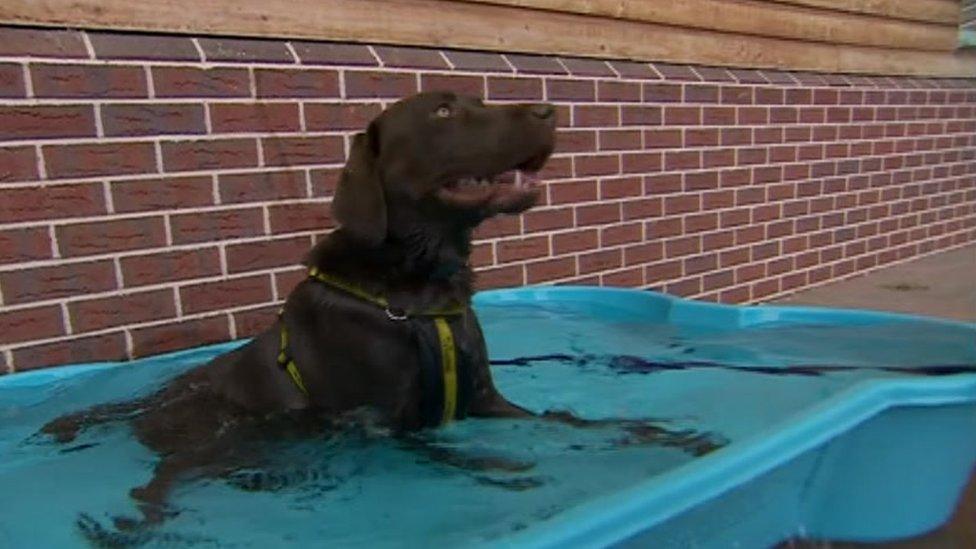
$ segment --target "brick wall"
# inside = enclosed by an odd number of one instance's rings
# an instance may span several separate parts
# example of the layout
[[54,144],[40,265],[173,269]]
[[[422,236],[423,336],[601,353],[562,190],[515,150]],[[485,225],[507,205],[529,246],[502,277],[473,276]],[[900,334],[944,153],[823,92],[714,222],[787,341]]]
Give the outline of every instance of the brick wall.
[[482,227],[474,256],[482,287],[571,282],[653,288],[676,294],[733,303],[757,301],[976,239],[976,81],[807,74],[341,44],[0,28],[0,372],[62,363],[134,357],[251,335],[271,321],[277,305],[304,272],[295,263],[332,225],[327,205],[351,135],[393,99],[424,89],[453,89],[497,100],[547,100],[560,104],[559,150],[546,169],[547,203],[521,217],[500,218]]

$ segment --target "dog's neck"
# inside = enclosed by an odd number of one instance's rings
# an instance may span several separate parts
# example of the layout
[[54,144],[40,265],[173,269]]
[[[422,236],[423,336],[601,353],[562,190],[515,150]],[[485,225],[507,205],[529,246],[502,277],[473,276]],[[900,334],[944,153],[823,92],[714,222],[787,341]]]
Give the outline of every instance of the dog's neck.
[[367,246],[341,229],[337,229],[316,245],[306,259],[307,265],[356,282],[369,291],[388,296],[393,300],[400,294],[406,300],[419,300],[420,303],[403,303],[413,307],[433,307],[449,301],[468,302],[473,291],[473,276],[469,263],[471,236],[471,229],[432,230],[429,225],[411,227],[406,225],[377,245]]

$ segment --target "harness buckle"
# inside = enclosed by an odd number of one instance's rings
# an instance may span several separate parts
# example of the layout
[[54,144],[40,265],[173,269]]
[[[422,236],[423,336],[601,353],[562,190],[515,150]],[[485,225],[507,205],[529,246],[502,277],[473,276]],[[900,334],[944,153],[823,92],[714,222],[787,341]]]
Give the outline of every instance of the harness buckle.
[[403,321],[408,320],[409,316],[405,311],[391,308],[387,307],[385,311],[387,318],[392,321]]

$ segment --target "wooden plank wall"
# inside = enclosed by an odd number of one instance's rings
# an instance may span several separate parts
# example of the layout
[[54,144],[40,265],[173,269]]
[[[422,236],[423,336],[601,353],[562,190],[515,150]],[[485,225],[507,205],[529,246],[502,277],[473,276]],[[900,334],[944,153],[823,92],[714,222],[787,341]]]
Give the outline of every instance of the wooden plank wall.
[[960,0],[689,0],[679,2],[615,0],[159,0],[151,3],[126,0],[4,0],[0,5],[0,23],[241,36],[262,36],[430,46],[728,66],[853,73],[958,77],[976,77],[976,55],[959,51]]

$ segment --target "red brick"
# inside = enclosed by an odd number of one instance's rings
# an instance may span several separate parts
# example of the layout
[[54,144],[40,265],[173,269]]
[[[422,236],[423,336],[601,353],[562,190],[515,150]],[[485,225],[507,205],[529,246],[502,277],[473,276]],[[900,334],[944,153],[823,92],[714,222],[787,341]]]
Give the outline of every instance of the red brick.
[[596,132],[588,130],[568,130],[562,129],[557,131],[556,149],[555,153],[593,152],[596,151]]
[[270,224],[272,234],[278,234],[303,231],[322,231],[334,227],[334,222],[331,217],[330,209],[323,203],[317,202],[313,203],[307,203],[276,205],[269,207]]
[[784,133],[783,128],[771,127],[766,127],[762,128],[754,128],[754,142],[757,144],[769,144],[784,143]]
[[679,277],[681,276],[682,262],[679,260],[672,260],[664,262],[650,265],[645,268],[645,281],[649,284]]
[[494,288],[520,286],[524,284],[524,274],[525,267],[519,264],[509,266],[487,269],[477,272],[475,279],[476,287],[481,290]]
[[344,158],[343,141],[341,137],[335,136],[323,136],[321,137],[299,137],[265,138],[261,140],[264,153],[265,164],[269,166],[283,166],[341,162]]
[[277,132],[298,132],[301,128],[299,110],[298,105],[293,103],[219,103],[211,105],[210,110],[212,129],[213,133]]
[[704,231],[713,230],[718,227],[718,214],[714,213],[706,213],[702,214],[685,216],[684,231],[690,234]]
[[88,32],[89,36],[96,58],[103,59],[183,61],[192,61],[197,62],[201,60],[200,55],[193,43],[191,38],[186,36],[173,36],[142,34]]
[[543,80],[535,78],[495,77],[491,76],[487,78],[488,92],[488,98],[498,100],[537,100],[542,99],[542,90]]
[[663,118],[663,110],[661,107],[641,105],[624,105],[620,107],[621,119],[621,124],[625,126],[632,125],[661,125]]
[[305,107],[306,126],[309,131],[328,131],[358,129],[364,129],[372,119],[379,115],[381,110],[379,104],[373,103],[341,103],[337,104],[321,103],[307,103]]
[[558,255],[598,248],[598,231],[592,229],[555,234],[552,238],[552,253]]
[[727,248],[734,245],[734,231],[730,230],[723,231],[702,235],[702,241],[703,251],[709,251],[718,249]]
[[524,227],[526,233],[559,229],[573,227],[573,210],[569,208],[561,208],[563,209],[543,210],[534,209],[524,214],[523,219]]
[[598,83],[597,95],[600,102],[640,102],[642,97],[641,86],[639,83],[600,80]]
[[719,299],[720,303],[737,304],[749,302],[750,296],[750,292],[748,287],[740,287],[727,290],[721,292]]
[[460,70],[480,72],[513,72],[510,66],[500,54],[486,52],[451,50],[445,50],[444,53],[456,70]]
[[243,39],[219,37],[206,37],[197,39],[208,61],[243,62],[287,63],[293,63],[294,59],[283,42],[276,40]]
[[681,191],[683,187],[681,174],[671,174],[651,175],[644,178],[644,190],[645,194],[663,194]]
[[696,125],[701,124],[701,117],[702,109],[699,107],[675,106],[667,106],[664,112],[664,121],[665,125]]
[[718,253],[711,253],[711,254],[686,258],[683,260],[684,264],[684,271],[685,275],[698,274],[718,268]]
[[617,222],[621,220],[620,204],[609,203],[586,206],[579,206],[576,210],[576,224],[581,227],[588,225],[610,223]]
[[543,74],[566,74],[567,72],[559,62],[554,57],[535,55],[513,54],[505,54],[508,61],[515,67],[517,71],[522,73]]
[[646,263],[659,260],[663,258],[663,243],[659,242],[648,242],[640,244],[629,246],[624,249],[624,257],[625,265],[630,265]]
[[579,256],[579,274],[586,274],[622,267],[622,250],[618,249],[612,249],[610,250],[604,250],[583,254]]
[[685,129],[684,144],[687,147],[717,146],[719,143],[719,130],[715,129]]
[[641,149],[642,145],[642,138],[640,130],[601,130],[599,140],[600,150],[634,150]]
[[684,191],[690,191],[716,189],[719,185],[719,181],[718,172],[713,171],[711,172],[690,172],[684,174]]
[[3,199],[0,203],[0,223],[8,223],[41,220],[58,219],[67,217],[97,215],[106,211],[102,186],[98,183],[86,183],[82,184],[56,185],[41,187],[14,187],[2,190]]
[[601,156],[580,156],[574,157],[573,161],[576,175],[580,177],[590,176],[613,175],[620,173],[620,157],[616,155],[603,155]]
[[159,253],[124,257],[120,259],[123,280],[125,288],[212,276],[221,275],[220,257],[216,247],[199,249],[170,251]]
[[630,196],[639,196],[642,192],[642,180],[638,177],[624,177],[626,178],[607,179],[602,181],[600,185],[600,197],[605,200],[622,198]]
[[311,241],[308,235],[288,238],[228,245],[226,249],[228,273],[234,273],[298,265],[307,253],[311,247]]
[[725,146],[736,145],[744,145],[752,143],[752,130],[747,128],[723,128],[721,131],[721,144]]
[[32,64],[30,68],[35,97],[43,98],[141,98],[148,97],[145,71],[139,66],[104,65],[36,64]]
[[622,204],[623,208],[623,215],[625,220],[637,219],[641,219],[663,214],[663,202],[661,198],[646,198],[644,199],[626,201]]
[[741,165],[765,164],[767,161],[768,148],[753,148],[751,149],[739,149],[737,152],[737,163]]
[[672,217],[670,218],[661,218],[650,221],[647,224],[646,232],[649,239],[657,239],[672,236],[677,236],[683,234],[683,225],[680,217]]
[[701,169],[701,153],[698,151],[673,151],[665,153],[664,166],[666,170]]
[[374,50],[384,65],[389,67],[446,69],[450,68],[447,63],[437,50],[425,48],[388,46],[375,46]]
[[576,266],[576,261],[570,257],[563,257],[526,264],[527,283],[533,284],[571,277],[577,275]]
[[254,139],[212,139],[210,140],[178,141],[167,141],[162,143],[162,151],[164,170],[170,172],[253,167],[258,165],[257,146]]
[[139,357],[225,341],[231,339],[228,320],[225,314],[201,319],[187,320],[156,326],[132,330],[133,356]]
[[0,141],[54,138],[89,137],[96,136],[94,112],[91,106],[81,105],[68,105],[66,106],[0,106]]
[[376,59],[365,45],[322,42],[312,42],[292,41],[291,44],[301,63],[306,64],[335,65],[350,65],[357,66],[361,65],[376,66],[378,63]]
[[0,264],[17,263],[51,258],[52,254],[50,238],[46,227],[29,227],[0,230]]
[[686,84],[684,91],[684,101],[687,103],[717,103],[719,100],[719,87],[714,85]]
[[537,236],[528,238],[513,240],[504,240],[497,243],[496,248],[497,261],[500,263],[505,263],[524,260],[549,255],[549,241],[547,236]]
[[271,301],[272,297],[271,280],[268,275],[256,275],[248,277],[202,283],[194,285],[181,287],[179,291],[183,312],[187,314],[194,314],[204,312],[238,307]]
[[702,278],[702,286],[705,291],[709,291],[730,286],[734,283],[734,270],[728,269],[707,275]]
[[50,145],[42,147],[48,176],[53,179],[148,173],[156,172],[155,152],[152,143],[106,143],[102,144]]
[[597,126],[601,127],[614,126],[619,125],[620,111],[619,107],[615,106],[585,105],[576,105],[574,108],[573,120],[574,126],[581,127],[592,127]]
[[[312,70],[306,69],[256,69],[254,73],[256,94],[260,98],[294,97],[320,98],[325,97],[340,97],[338,71],[326,70]],[[349,73],[346,78],[352,78],[354,73]],[[347,88],[351,85],[347,80]]]
[[729,107],[704,107],[702,110],[702,123],[706,125],[734,125],[736,121],[736,112],[735,108]]
[[306,267],[302,266],[301,267],[273,273],[274,285],[278,296],[287,296],[301,283],[308,279],[308,271]]
[[677,257],[701,252],[701,237],[697,235],[693,235],[665,241],[665,252],[667,257]]
[[484,77],[480,76],[429,74],[424,74],[421,78],[421,91],[431,91],[442,92],[446,91],[474,97],[484,97],[485,93],[485,81]]
[[376,71],[350,71],[345,74],[345,85],[347,97],[353,98],[374,97],[381,97],[398,98],[418,92],[416,77],[410,74],[382,72]]
[[0,98],[21,98],[26,97],[26,90],[23,71],[21,65],[12,63],[0,63]]
[[200,105],[178,104],[112,104],[101,107],[101,117],[106,136],[141,136],[175,134],[204,134],[206,130],[204,108]]
[[724,191],[707,192],[703,193],[703,207],[706,209],[714,209],[731,207],[734,203],[734,191],[728,190],[722,190]]
[[235,334],[238,339],[256,336],[273,325],[278,316],[279,306],[274,305],[243,311],[239,311],[232,314],[234,324],[236,329]]
[[602,275],[601,280],[601,284],[605,286],[616,287],[637,287],[643,285],[643,269],[639,267],[622,271]]
[[622,154],[622,173],[644,174],[656,172],[660,171],[663,166],[663,157],[661,153],[655,152],[646,153],[644,152],[630,152]]
[[264,233],[262,209],[258,208],[241,208],[243,209],[222,210],[175,215],[171,217],[171,227],[174,244],[184,244],[198,242],[205,242],[259,235]]
[[125,219],[82,223],[58,226],[56,231],[62,257],[72,257],[163,246],[167,243],[163,217],[143,217],[145,218]]
[[198,98],[221,97],[251,97],[250,78],[247,71],[243,69],[219,68],[168,67],[152,67],[152,73],[155,96],[159,98]]
[[106,361],[118,361],[126,358],[125,336],[120,332],[37,345],[13,350],[14,362],[18,371],[29,370],[49,366]]
[[549,101],[593,101],[596,96],[596,90],[594,82],[585,80],[569,79],[551,79],[546,81],[546,96]]
[[666,197],[664,204],[665,215],[670,215],[693,212],[700,210],[700,195],[696,194],[684,195]]
[[59,336],[65,332],[60,307],[56,305],[0,312],[0,344],[8,344]]
[[682,134],[681,130],[675,129],[663,129],[659,130],[645,130],[644,135],[645,148],[651,149],[664,148],[678,148],[682,146],[683,142]]
[[222,203],[234,203],[301,198],[306,198],[307,188],[304,171],[277,171],[275,172],[264,172],[233,174],[223,174],[219,176],[219,191]]
[[6,305],[11,305],[107,291],[116,289],[115,269],[111,260],[93,262],[73,263],[0,272],[0,284]]
[[197,177],[179,177],[159,179],[120,181],[113,182],[111,188],[113,204],[116,212],[130,212],[206,206],[213,204],[213,190],[211,177],[203,176]]
[[751,284],[751,288],[753,299],[761,299],[778,292],[779,290],[779,280],[765,280]]
[[749,87],[731,86],[721,86],[721,102],[725,104],[751,104],[753,100],[753,88]]
[[664,102],[681,102],[682,98],[682,87],[680,84],[666,83],[643,83],[643,98],[645,102],[653,103]]
[[638,222],[624,225],[607,227],[600,231],[600,246],[616,246],[622,244],[640,241],[643,237],[643,228],[642,224]]
[[26,57],[87,58],[88,53],[82,38],[82,33],[74,30],[62,30],[34,28],[8,27],[0,28],[0,55],[15,57]]
[[702,167],[706,168],[723,167],[731,166],[735,164],[735,150],[730,148],[726,149],[710,150],[702,150]]
[[77,333],[87,332],[157,320],[161,320],[176,317],[176,310],[173,291],[168,289],[120,295],[69,303],[68,308],[73,330]]
[[794,107],[772,107],[770,110],[770,123],[777,124],[793,124],[798,122],[799,118],[799,110]]

